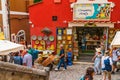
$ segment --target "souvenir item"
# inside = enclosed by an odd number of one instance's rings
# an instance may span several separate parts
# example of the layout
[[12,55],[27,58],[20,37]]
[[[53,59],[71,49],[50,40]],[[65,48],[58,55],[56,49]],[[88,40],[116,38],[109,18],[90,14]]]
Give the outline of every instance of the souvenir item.
[[62,40],[62,36],[57,36],[58,40]]
[[38,50],[43,50],[43,47],[42,46],[38,46]]
[[41,40],[40,43],[41,45],[45,45],[45,41],[43,40]]
[[69,41],[68,44],[72,44],[72,41]]
[[67,34],[70,35],[72,34],[72,29],[67,29]]
[[62,35],[63,31],[62,33],[62,29],[58,29],[58,35]]
[[64,30],[63,33],[66,34],[66,30]]
[[34,45],[34,49],[37,49],[37,45]]
[[51,41],[54,41],[54,36],[49,36],[49,40]]
[[67,39],[66,38],[66,36],[62,36],[63,40]]
[[42,40],[42,36],[38,36],[38,40]]
[[61,44],[61,41],[58,41],[58,44]]
[[54,45],[51,45],[50,49],[52,50],[56,49],[54,47]]
[[35,44],[39,44],[39,40],[37,40],[36,39]]
[[114,33],[114,30],[111,29],[110,32],[111,34]]
[[71,40],[72,38],[72,36],[68,35],[67,38],[67,40]]
[[48,36],[45,35],[43,38],[43,40],[48,40]]
[[62,41],[63,44],[65,44],[65,41]]
[[32,35],[31,38],[32,40],[36,40],[37,39],[36,35]]
[[51,41],[47,40],[46,43],[48,45],[52,44],[51,43]]
[[109,37],[109,38],[113,38],[114,36],[114,34],[110,34]]

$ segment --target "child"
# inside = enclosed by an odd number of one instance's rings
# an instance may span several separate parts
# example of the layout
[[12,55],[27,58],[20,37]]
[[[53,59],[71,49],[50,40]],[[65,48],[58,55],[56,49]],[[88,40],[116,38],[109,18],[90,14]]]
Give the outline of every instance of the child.
[[94,68],[90,67],[88,67],[84,76],[83,76],[78,80],[93,80],[94,72]]

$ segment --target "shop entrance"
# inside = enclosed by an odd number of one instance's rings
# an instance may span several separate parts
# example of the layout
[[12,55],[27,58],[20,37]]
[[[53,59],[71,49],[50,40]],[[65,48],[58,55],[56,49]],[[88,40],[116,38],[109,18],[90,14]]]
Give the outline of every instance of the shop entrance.
[[75,27],[76,29],[75,28],[77,36],[76,41],[78,41],[79,55],[79,56],[82,55],[87,55],[91,56],[89,55],[93,56],[95,51],[95,48],[100,46],[100,44],[104,44],[106,48],[107,46],[108,37],[107,39],[108,35],[108,27]]

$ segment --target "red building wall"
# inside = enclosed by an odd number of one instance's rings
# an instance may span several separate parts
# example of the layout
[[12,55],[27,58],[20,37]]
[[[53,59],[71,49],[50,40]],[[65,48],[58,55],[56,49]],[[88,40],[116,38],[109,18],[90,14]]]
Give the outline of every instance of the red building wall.
[[[31,35],[42,35],[42,36],[45,34],[41,33],[41,30],[45,27],[47,27],[51,29],[52,30],[52,34],[50,34],[56,36],[56,27],[67,27],[68,23],[65,23],[66,20],[67,22],[72,20],[72,14],[70,6],[69,0],[62,0],[62,2],[60,3],[54,3],[54,0],[42,0],[44,1],[40,3],[32,6],[29,8],[30,18],[30,19],[35,26],[32,28],[31,26]],[[56,16],[58,17],[57,21],[52,21],[52,16]],[[54,41],[53,44],[56,45],[56,41]]]
[[[41,33],[41,30],[45,27],[47,27],[51,29],[52,30],[52,34],[50,34],[56,36],[56,27],[67,27],[68,25],[68,23],[67,22],[71,21],[72,21],[72,15],[73,17],[72,12],[73,14],[71,7],[70,9],[70,4],[69,0],[60,0],[63,2],[59,3],[54,3],[54,0],[42,0],[44,1],[37,4],[33,5],[29,7],[30,19],[34,25],[34,27],[31,27],[31,35],[42,35],[42,36],[45,34]],[[111,13],[111,21],[115,22],[120,21],[120,6],[119,8],[120,1],[118,0],[110,0],[108,1],[113,2],[115,3],[115,7],[114,7],[112,12]],[[52,21],[52,16],[57,16],[58,18],[58,20],[56,21]],[[116,24],[115,27],[119,27],[120,25],[120,24]],[[56,44],[55,40],[53,43],[54,44]],[[67,21],[66,23],[65,20],[66,21]]]

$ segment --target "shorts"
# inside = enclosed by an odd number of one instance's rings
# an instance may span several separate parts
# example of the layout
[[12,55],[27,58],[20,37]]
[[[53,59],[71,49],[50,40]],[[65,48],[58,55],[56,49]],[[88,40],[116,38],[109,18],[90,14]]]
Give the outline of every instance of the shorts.
[[113,61],[113,65],[116,66],[117,65],[117,61]]

